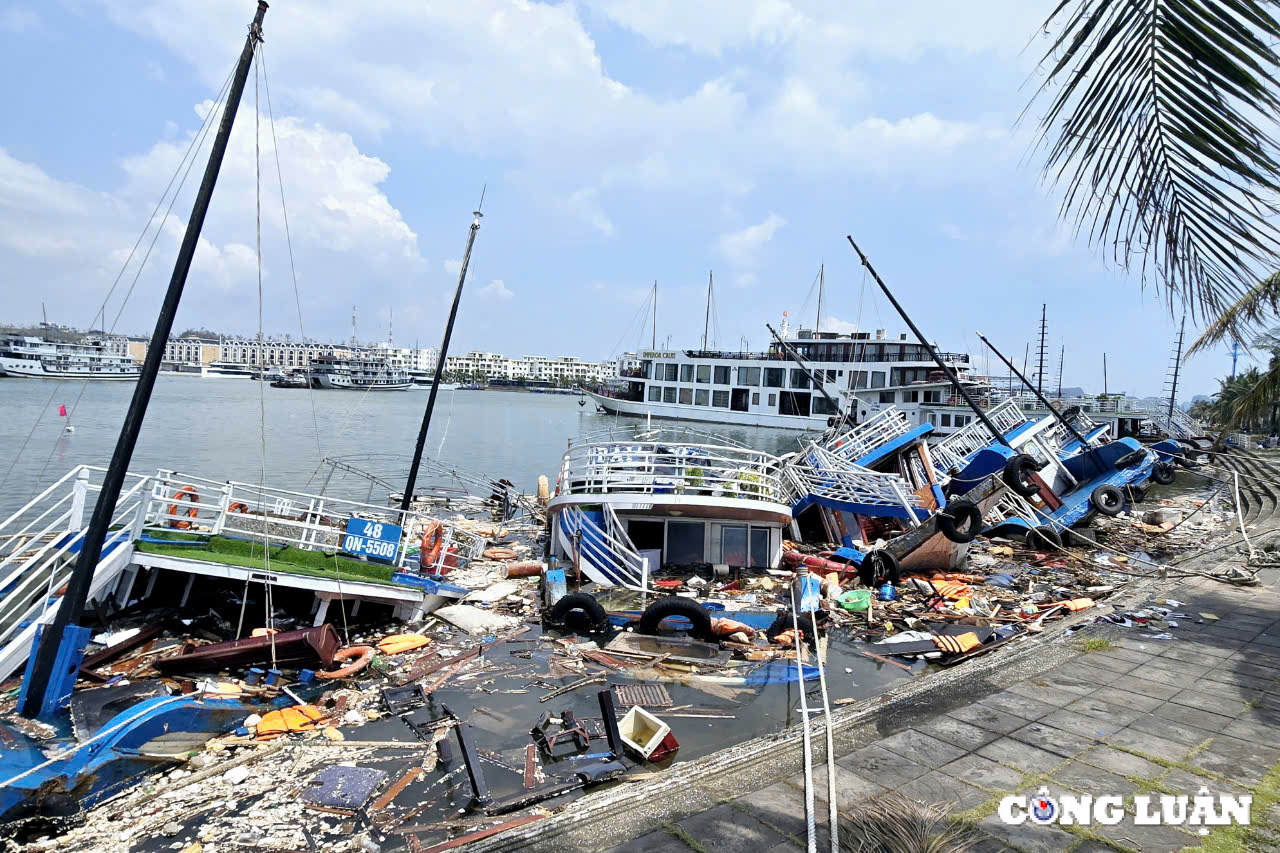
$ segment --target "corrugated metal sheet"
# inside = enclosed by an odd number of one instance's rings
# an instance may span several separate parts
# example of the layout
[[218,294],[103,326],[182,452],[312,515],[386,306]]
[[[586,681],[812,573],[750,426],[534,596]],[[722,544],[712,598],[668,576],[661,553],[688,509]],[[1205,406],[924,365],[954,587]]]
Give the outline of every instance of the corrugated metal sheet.
[[673,701],[664,685],[660,683],[641,683],[639,684],[623,684],[614,686],[614,694],[618,705],[623,707],[639,705],[646,707],[667,707],[672,705]]

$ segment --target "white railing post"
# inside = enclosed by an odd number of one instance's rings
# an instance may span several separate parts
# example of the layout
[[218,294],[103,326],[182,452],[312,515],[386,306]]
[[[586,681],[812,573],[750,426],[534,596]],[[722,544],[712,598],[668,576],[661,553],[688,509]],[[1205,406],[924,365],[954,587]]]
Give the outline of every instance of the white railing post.
[[228,513],[232,495],[232,487],[230,481],[227,481],[222,488],[218,514],[214,521],[212,528],[212,535],[216,536],[221,534],[226,523]]
[[73,495],[68,525],[68,531],[77,531],[84,528],[84,513],[87,494],[88,490],[89,472],[87,468],[82,466],[77,473],[73,488]]
[[130,539],[135,542],[142,536],[146,521],[147,510],[149,505],[149,500],[146,496],[146,486],[139,490],[139,496],[135,510],[130,533]]

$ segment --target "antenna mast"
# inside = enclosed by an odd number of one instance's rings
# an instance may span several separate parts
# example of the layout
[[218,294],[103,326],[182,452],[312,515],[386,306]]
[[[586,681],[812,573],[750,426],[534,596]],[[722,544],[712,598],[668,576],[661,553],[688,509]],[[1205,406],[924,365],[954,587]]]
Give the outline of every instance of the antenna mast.
[[822,306],[824,286],[824,264],[820,264],[819,284],[819,288],[817,304],[817,314],[815,328],[815,333],[821,331],[820,319],[821,321]]
[[702,350],[706,352],[708,343],[709,322],[711,305],[713,281],[713,273],[709,270],[706,312],[706,318],[704,324],[704,334],[702,344]]
[[1058,386],[1057,397],[1062,398],[1062,383],[1065,354],[1065,344],[1063,344],[1060,353],[1058,377]]
[[656,331],[658,283],[655,278],[653,289],[653,328],[652,335],[651,350],[656,351]]
[[1038,393],[1043,394],[1043,382],[1045,365],[1046,345],[1047,313],[1047,304],[1042,304],[1042,318],[1039,348],[1039,355],[1038,368],[1036,376],[1036,389]]
[[1168,411],[1168,419],[1172,420],[1176,397],[1176,391],[1179,377],[1181,356],[1185,329],[1185,313],[1181,323],[1173,358],[1172,373],[1170,384],[1170,393]]

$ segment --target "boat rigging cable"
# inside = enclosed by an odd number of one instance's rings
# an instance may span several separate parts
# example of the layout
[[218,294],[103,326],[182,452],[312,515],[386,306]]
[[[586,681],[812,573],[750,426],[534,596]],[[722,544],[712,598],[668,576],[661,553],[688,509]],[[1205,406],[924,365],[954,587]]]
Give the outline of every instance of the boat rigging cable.
[[[817,612],[818,596],[811,596],[809,600],[809,624],[814,632],[814,649],[820,684],[825,727],[828,794],[828,819],[831,847],[831,853],[839,853],[836,779],[835,758],[832,716],[825,675],[824,649],[820,644],[817,634]],[[806,694],[802,670],[801,673],[800,692],[803,700]],[[806,599],[802,595],[798,601],[793,599],[793,620],[795,608]],[[807,779],[807,784],[812,784],[811,774]],[[806,568],[803,578],[810,576]],[[820,582],[817,590],[822,591]]]
[[[802,595],[793,594],[792,606],[793,630],[797,676],[799,687],[803,733],[805,796],[805,807],[807,838],[807,853],[816,853],[816,817],[815,812],[811,732],[808,706],[801,658],[803,649],[797,613]],[[797,575],[803,594],[803,580],[807,577],[807,573]],[[834,833],[834,823],[832,829]]]
[[[255,66],[255,174],[257,178],[258,232],[259,346],[258,366],[259,370],[260,423],[262,443],[262,464],[259,501],[259,511],[262,517],[263,529],[264,560],[268,576],[270,569],[270,555],[268,542],[269,524],[263,491],[265,487],[265,407],[262,401],[266,384],[263,330],[263,304],[261,262],[261,199],[260,156],[258,152],[258,124],[260,120],[257,84],[260,69],[263,92],[266,97],[285,233],[290,265],[300,336],[306,341],[294,256],[291,241],[279,154],[279,148],[269,90],[269,81],[264,52],[264,42],[260,41],[256,45]],[[333,554],[335,579],[343,625],[343,641],[349,644],[350,638],[338,554],[336,548]],[[267,628],[272,637],[271,643],[273,666],[276,654],[273,628],[274,600],[272,585],[264,580],[264,603],[267,609]],[[308,378],[307,384],[318,455],[323,456],[313,386]],[[305,523],[319,525],[320,518],[309,512],[304,515]]]
[[[114,331],[161,233],[163,223],[167,221],[179,194],[197,158],[193,155],[198,154],[212,124],[212,118],[218,114],[232,79],[233,73],[225,80],[202,124],[195,134],[170,178],[168,183],[115,278],[94,317],[102,314],[105,318],[105,308],[156,217],[158,211],[180,173],[182,178],[170,199],[163,218],[159,222],[110,328],[102,330],[108,334]],[[63,379],[57,379],[46,403],[39,411],[31,429],[6,471],[4,482],[10,482],[10,476],[62,384]],[[57,449],[57,440],[55,440],[39,474],[32,479],[33,489],[28,498],[33,497],[44,477]],[[73,417],[90,380],[86,378],[69,410],[68,420]]]

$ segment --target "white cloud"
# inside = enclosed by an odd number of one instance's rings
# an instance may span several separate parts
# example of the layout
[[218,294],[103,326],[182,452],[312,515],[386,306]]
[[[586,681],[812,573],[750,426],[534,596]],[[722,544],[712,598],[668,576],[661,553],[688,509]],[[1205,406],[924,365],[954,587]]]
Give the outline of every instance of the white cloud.
[[732,263],[739,266],[752,266],[758,259],[758,255],[763,246],[771,240],[780,228],[786,224],[786,219],[771,211],[764,221],[737,231],[721,235],[718,241],[718,248],[721,254]]
[[446,273],[455,276],[461,271],[461,259],[446,259],[443,263],[443,268]]
[[[30,316],[42,299],[69,307],[59,321],[80,324],[90,319],[183,156],[194,131],[170,132],[149,148],[122,161],[124,183],[110,192],[99,192],[50,175],[0,149],[0,261],[14,281],[40,282],[42,292],[21,290],[9,303],[16,316]],[[275,124],[304,313],[348,311],[352,301],[396,302],[395,292],[420,276],[424,266],[415,235],[380,187],[390,172],[385,162],[361,153],[350,136],[289,116],[278,117]],[[245,300],[256,301],[257,275],[253,121],[236,123],[192,266],[179,319],[200,317],[192,323],[238,330],[256,326],[256,312],[246,310]],[[269,322],[279,331],[298,329],[271,134],[264,124],[262,135],[262,224],[264,295]],[[145,329],[154,319],[154,300],[168,278],[207,152],[207,140],[172,212],[162,223],[151,255],[119,329]],[[107,311],[112,317],[155,230],[153,225]],[[198,117],[208,113],[209,103],[196,106]]]
[[583,188],[572,193],[565,201],[565,207],[572,215],[585,222],[602,235],[608,237],[614,236],[615,226],[601,206],[598,200],[599,193],[597,189],[591,188]]
[[756,273],[747,271],[749,272],[743,272],[737,275],[734,280],[734,285],[741,288],[753,286],[757,282],[758,278]]
[[835,316],[831,315],[826,315],[821,318],[821,327],[820,331],[834,332],[844,334],[850,334],[860,330],[856,324],[842,320]]
[[492,301],[509,301],[514,295],[512,291],[506,287],[504,281],[500,279],[495,279],[478,291],[481,296]]

